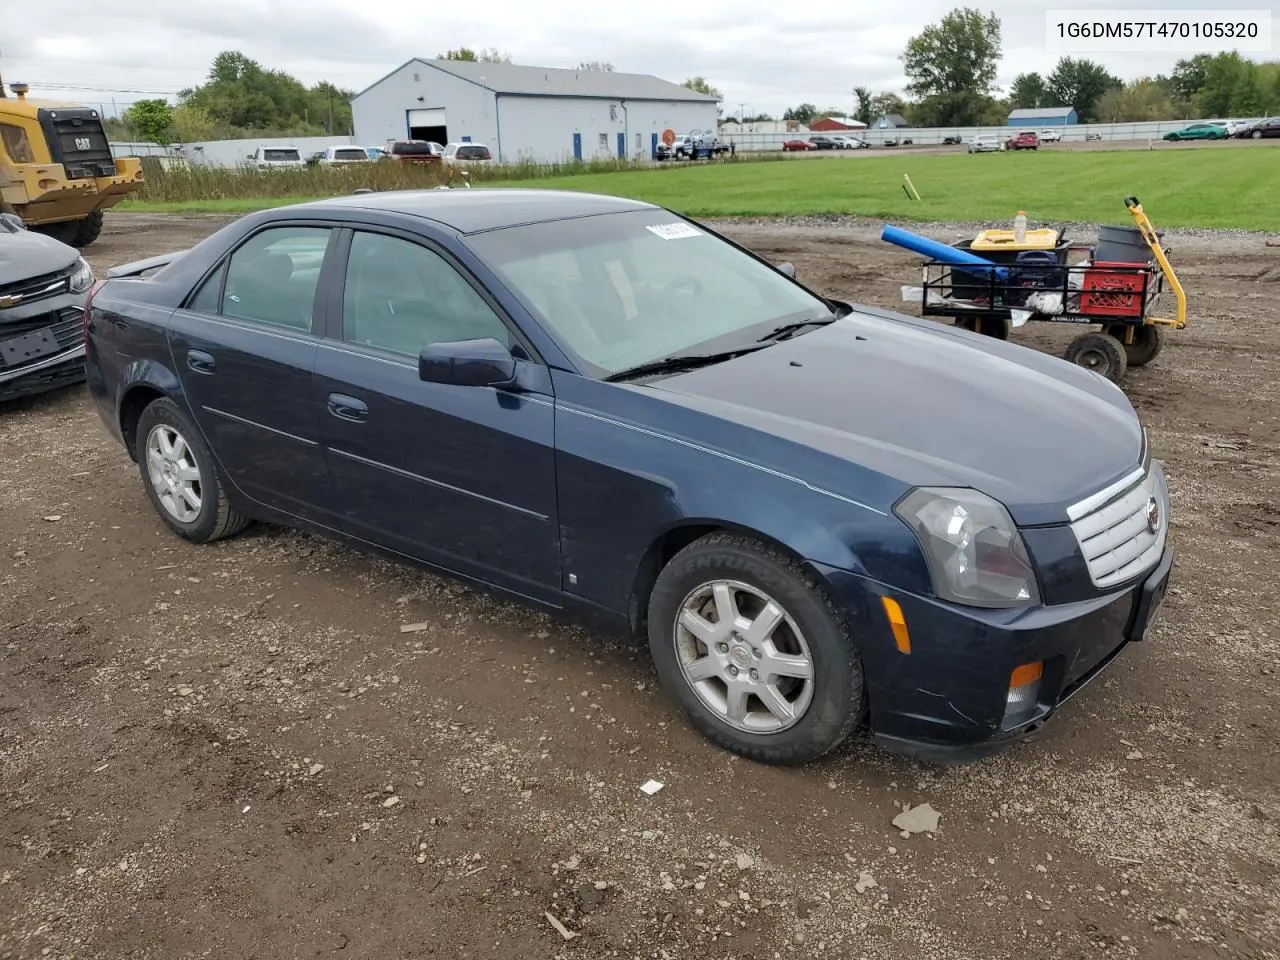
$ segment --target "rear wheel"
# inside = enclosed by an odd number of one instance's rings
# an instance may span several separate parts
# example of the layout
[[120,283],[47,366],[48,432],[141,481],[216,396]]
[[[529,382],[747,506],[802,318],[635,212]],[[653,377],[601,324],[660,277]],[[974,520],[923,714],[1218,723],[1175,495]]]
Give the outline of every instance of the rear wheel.
[[1119,383],[1125,372],[1127,367],[1127,359],[1123,344],[1115,337],[1107,333],[1092,332],[1076,337],[1068,346],[1064,355],[1068,361],[1095,371],[1113,382]]
[[742,535],[719,533],[702,538],[678,553],[660,573],[648,604],[649,644],[661,687],[679,702],[697,729],[718,746],[756,761],[784,765],[802,764],[822,756],[844,741],[862,720],[865,702],[861,661],[848,625],[818,582],[800,564],[774,547]]
[[196,543],[208,543],[238,532],[247,525],[249,519],[237,513],[228,500],[215,467],[212,453],[194,425],[171,399],[161,398],[154,401],[141,413],[136,432],[136,457],[147,494],[163,521],[179,536]]
[[94,210],[85,218],[76,222],[76,229],[71,242],[73,246],[80,247],[88,246],[96,240],[100,234],[103,226],[104,215],[101,210]]
[[1134,335],[1132,343],[1125,343],[1127,325],[1112,325],[1105,328],[1105,332],[1116,338],[1123,345],[1128,367],[1138,367],[1146,364],[1155,359],[1162,349],[1163,333],[1159,327],[1147,324],[1134,327]]

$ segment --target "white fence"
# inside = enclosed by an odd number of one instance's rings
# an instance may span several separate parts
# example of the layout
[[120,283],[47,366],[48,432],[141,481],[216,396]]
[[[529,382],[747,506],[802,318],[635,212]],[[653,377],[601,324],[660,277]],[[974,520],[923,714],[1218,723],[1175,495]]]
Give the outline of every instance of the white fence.
[[[882,145],[885,141],[910,139],[914,145],[940,145],[948,137],[958,137],[965,143],[977,134],[995,134],[1003,138],[1025,130],[1043,131],[1052,130],[1059,132],[1063,141],[1084,141],[1087,135],[1096,134],[1104,141],[1158,140],[1166,133],[1196,122],[1208,121],[1184,120],[1106,124],[1043,125],[912,128],[835,132],[841,135],[859,137],[874,145]],[[812,132],[780,133],[733,133],[730,129],[721,134],[721,139],[736,144],[738,150],[749,151],[780,150],[784,140],[807,140],[814,135],[831,135]]]
[[166,147],[150,143],[111,143],[114,155],[118,157],[141,156],[167,156],[185,157],[192,165],[232,168],[247,163],[247,157],[261,146],[287,145],[298,148],[303,159],[330,146],[346,146],[354,143],[354,137],[333,137],[264,138],[212,141],[171,145]]

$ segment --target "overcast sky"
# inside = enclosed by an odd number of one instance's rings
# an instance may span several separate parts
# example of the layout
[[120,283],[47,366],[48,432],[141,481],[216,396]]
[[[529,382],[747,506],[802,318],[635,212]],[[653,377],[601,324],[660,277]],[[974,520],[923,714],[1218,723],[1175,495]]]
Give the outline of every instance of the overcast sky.
[[[946,0],[924,0],[900,5],[879,0],[803,0],[794,4],[769,0],[644,0],[623,5],[595,0],[485,0],[481,3],[415,0],[231,0],[186,5],[166,0],[116,0],[105,15],[101,0],[59,0],[56,16],[40,17],[40,29],[0,36],[0,71],[6,83],[27,80],[37,95],[120,107],[143,97],[165,96],[202,81],[215,54],[235,48],[268,66],[285,69],[309,84],[323,78],[358,91],[413,56],[431,57],[453,46],[497,47],[521,64],[572,67],[585,60],[608,60],[620,71],[654,74],[677,82],[701,74],[724,93],[726,113],[778,112],[800,102],[851,108],[853,86],[900,91],[905,82],[898,57],[907,39],[957,5]],[[1050,0],[998,0],[976,6],[996,13],[1003,21],[1002,85],[1024,70],[1049,71],[1062,52],[1046,43],[1045,12],[1049,9],[1212,9],[1212,0],[1138,0],[1054,2]],[[1164,54],[1091,54],[1124,79],[1169,70],[1187,51]],[[1230,0],[1221,7],[1276,10],[1276,1]],[[1253,59],[1280,58],[1280,54],[1252,54]]]

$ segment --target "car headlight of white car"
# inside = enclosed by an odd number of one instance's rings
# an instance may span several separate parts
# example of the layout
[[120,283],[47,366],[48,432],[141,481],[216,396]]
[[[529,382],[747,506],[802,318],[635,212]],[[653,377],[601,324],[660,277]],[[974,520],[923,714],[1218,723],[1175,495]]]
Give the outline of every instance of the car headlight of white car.
[[69,280],[69,288],[72,293],[83,293],[89,290],[95,280],[91,266],[83,258],[79,258],[72,269]]

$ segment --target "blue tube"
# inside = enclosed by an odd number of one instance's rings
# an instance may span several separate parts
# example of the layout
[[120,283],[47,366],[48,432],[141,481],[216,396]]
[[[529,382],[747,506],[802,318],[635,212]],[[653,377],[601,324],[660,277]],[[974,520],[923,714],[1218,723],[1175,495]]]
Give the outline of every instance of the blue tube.
[[984,275],[993,275],[998,279],[1005,279],[1008,274],[1008,269],[993,262],[964,250],[934,241],[914,233],[887,224],[882,228],[881,240],[926,256],[933,260],[954,265],[966,265],[989,268],[983,272]]

